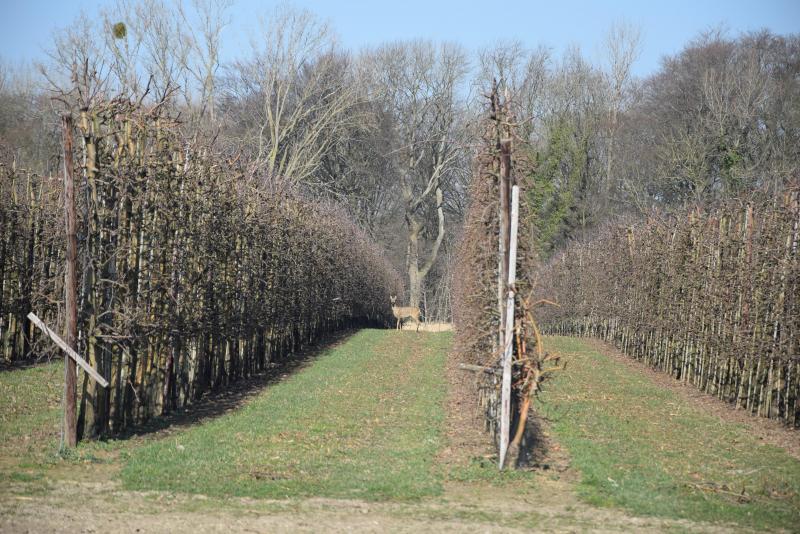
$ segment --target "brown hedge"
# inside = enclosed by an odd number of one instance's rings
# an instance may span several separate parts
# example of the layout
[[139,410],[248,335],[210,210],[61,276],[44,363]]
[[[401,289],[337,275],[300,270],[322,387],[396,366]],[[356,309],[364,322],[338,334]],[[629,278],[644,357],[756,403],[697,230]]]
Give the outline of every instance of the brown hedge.
[[[389,295],[401,292],[401,280],[379,247],[336,207],[309,199],[281,180],[253,175],[209,149],[179,137],[177,124],[158,108],[143,109],[121,101],[103,102],[77,115],[75,168],[79,223],[79,350],[112,383],[107,392],[85,382],[78,429],[86,435],[99,435],[126,427],[188,403],[207,392],[257,372],[326,333],[350,325],[383,322],[390,314]],[[59,331],[62,325],[64,240],[61,178],[40,177],[5,164],[0,170],[0,317],[2,321],[2,357],[7,363],[35,357],[49,350],[47,343],[31,344],[42,337],[24,317],[31,309]]]
[[778,197],[754,196],[750,199],[733,201],[713,209],[695,209],[675,218],[653,217],[646,220],[606,227],[596,239],[571,244],[541,270],[539,283],[542,293],[560,302],[561,308],[547,308],[540,317],[547,333],[596,336],[613,342],[629,355],[754,414],[781,419],[794,426],[800,425],[800,257],[798,253],[799,194],[797,185]]

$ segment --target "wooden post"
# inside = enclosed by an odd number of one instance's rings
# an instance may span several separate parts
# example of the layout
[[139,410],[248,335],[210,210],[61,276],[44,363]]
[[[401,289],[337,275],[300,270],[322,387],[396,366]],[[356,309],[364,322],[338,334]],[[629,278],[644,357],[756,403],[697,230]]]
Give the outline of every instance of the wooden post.
[[497,301],[499,319],[498,326],[498,348],[502,350],[505,345],[504,341],[505,307],[505,286],[508,269],[507,257],[508,253],[509,226],[510,210],[509,204],[510,148],[510,142],[505,142],[503,135],[503,122],[506,118],[505,111],[506,102],[502,104],[495,79],[491,97],[492,115],[495,122],[494,132],[495,138],[495,148],[498,152],[497,161],[499,196],[498,250]]
[[509,443],[511,409],[510,405],[512,370],[513,344],[514,338],[513,332],[515,315],[514,305],[515,301],[515,292],[514,288],[516,273],[517,242],[519,209],[519,186],[515,185],[512,187],[511,202],[511,221],[509,245],[507,297],[505,315],[505,343],[502,364],[501,403],[501,426],[499,468],[503,468],[505,461]]
[[[77,252],[75,199],[73,165],[73,142],[72,131],[73,125],[71,116],[66,114],[62,116],[62,124],[64,159],[64,188],[65,210],[66,245],[65,290],[65,322],[64,326],[65,342],[71,349],[75,350],[77,343],[77,274],[76,270]],[[75,361],[67,354],[65,358],[64,430],[66,445],[70,447],[76,447],[77,441],[76,394],[77,374]]]

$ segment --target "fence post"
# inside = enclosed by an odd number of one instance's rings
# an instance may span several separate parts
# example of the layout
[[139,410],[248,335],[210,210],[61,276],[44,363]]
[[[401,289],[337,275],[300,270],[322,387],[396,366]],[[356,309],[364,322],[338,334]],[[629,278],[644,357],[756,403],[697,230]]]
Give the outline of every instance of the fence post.
[[501,403],[501,433],[500,440],[499,469],[503,468],[505,461],[509,443],[511,408],[510,404],[514,334],[513,336],[515,313],[514,307],[515,301],[516,261],[519,208],[519,186],[515,184],[512,188],[511,203],[511,221],[509,247],[507,296],[505,318],[505,343],[502,364]]
[[[64,187],[66,242],[65,295],[65,340],[69,348],[76,349],[77,339],[77,281],[76,264],[77,256],[76,219],[74,193],[72,118],[66,113],[62,118],[63,145],[64,155]],[[76,391],[77,378],[76,363],[69,355],[65,354],[64,432],[67,446],[74,448],[77,444]]]

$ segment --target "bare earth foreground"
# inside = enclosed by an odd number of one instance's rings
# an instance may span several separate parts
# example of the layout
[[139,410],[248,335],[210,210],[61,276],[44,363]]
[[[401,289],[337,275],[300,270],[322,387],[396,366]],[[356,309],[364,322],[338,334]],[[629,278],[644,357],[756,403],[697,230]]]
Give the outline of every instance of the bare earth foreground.
[[[303,531],[490,532],[538,530],[556,532],[696,531],[709,532],[788,530],[746,521],[701,521],[702,513],[635,512],[638,506],[613,493],[604,504],[584,487],[590,475],[574,466],[582,460],[564,445],[572,435],[555,431],[571,417],[564,413],[541,422],[541,441],[535,471],[497,475],[474,398],[474,375],[459,370],[447,353],[451,337],[448,333],[362,331],[309,354],[268,376],[254,378],[233,391],[209,398],[188,413],[180,414],[138,436],[105,444],[85,444],[68,460],[53,460],[53,429],[57,429],[58,365],[48,374],[40,368],[0,373],[0,532],[288,532]],[[603,360],[674,396],[677,408],[689,410],[696,401],[692,396],[671,390],[649,371],[624,362],[610,352]],[[309,419],[279,432],[270,425],[286,399],[300,405]],[[791,458],[787,464],[789,484],[772,500],[791,509],[797,501],[795,474],[800,462]],[[53,383],[36,390],[34,398],[25,398],[12,373],[33,373],[45,385],[49,376]],[[766,425],[762,436],[777,452],[781,443],[797,443],[796,433]],[[575,340],[553,340],[554,346],[580,371],[582,357]],[[750,433],[759,423],[729,421],[723,407],[710,413],[721,425]],[[556,383],[546,409],[556,411],[565,389]],[[316,384],[320,393],[294,400],[295,391],[307,391],[304,380]],[[762,496],[749,488],[747,507],[759,502]],[[417,441],[425,443],[409,457],[406,453]],[[698,497],[704,499],[726,498],[719,492]],[[265,421],[263,428],[252,429],[258,417]],[[719,506],[740,506],[733,500]],[[153,471],[146,468],[158,459]]]

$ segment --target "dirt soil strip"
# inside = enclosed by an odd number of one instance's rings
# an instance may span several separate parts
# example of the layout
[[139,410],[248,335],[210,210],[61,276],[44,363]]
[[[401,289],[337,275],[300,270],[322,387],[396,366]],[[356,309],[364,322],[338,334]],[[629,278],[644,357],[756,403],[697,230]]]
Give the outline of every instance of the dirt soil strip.
[[652,382],[660,387],[670,390],[681,397],[701,406],[706,413],[711,414],[725,421],[741,424],[748,428],[751,434],[766,443],[783,449],[796,459],[800,460],[800,430],[789,428],[780,421],[752,415],[741,409],[737,409],[731,404],[701,390],[690,384],[684,383],[665,373],[627,356],[611,344],[592,338],[580,338],[587,344],[618,362],[649,378]]
[[456,354],[451,352],[447,357],[445,368],[448,390],[446,405],[445,445],[440,452],[438,460],[446,467],[463,466],[478,458],[495,458],[495,453],[488,434],[484,429],[484,420],[477,397],[477,381],[475,373],[464,371],[458,367],[460,362]]
[[248,532],[616,532],[658,532],[671,531],[721,533],[732,532],[729,527],[684,521],[632,516],[618,510],[596,508],[578,503],[561,485],[537,484],[537,492],[522,493],[516,488],[467,485],[448,491],[445,498],[406,503],[317,498],[282,500],[232,499],[222,501],[199,495],[177,495],[158,492],[140,492],[124,491],[114,482],[97,483],[62,481],[54,483],[45,496],[16,495],[13,499],[0,501],[0,533],[77,532],[163,533]]

